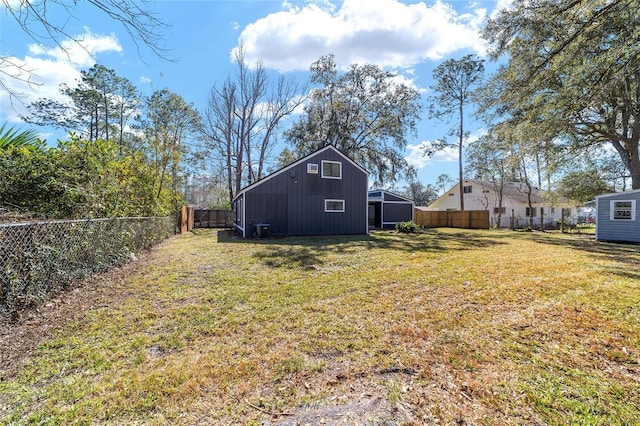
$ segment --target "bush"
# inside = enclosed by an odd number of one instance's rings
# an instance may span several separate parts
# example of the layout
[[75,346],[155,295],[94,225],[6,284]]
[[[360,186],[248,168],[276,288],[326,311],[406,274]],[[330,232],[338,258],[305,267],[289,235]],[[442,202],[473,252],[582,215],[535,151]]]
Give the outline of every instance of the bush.
[[408,221],[406,222],[400,222],[396,224],[395,229],[397,232],[406,233],[415,233],[417,232],[417,228],[416,224],[412,221]]

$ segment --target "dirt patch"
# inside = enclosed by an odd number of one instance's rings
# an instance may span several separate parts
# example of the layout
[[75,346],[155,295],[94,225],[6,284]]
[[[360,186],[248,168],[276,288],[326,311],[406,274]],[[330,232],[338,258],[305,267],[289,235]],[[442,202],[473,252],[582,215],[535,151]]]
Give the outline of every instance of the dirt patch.
[[284,426],[319,425],[396,425],[399,421],[404,422],[413,421],[412,416],[405,410],[406,414],[401,412],[397,409],[392,409],[388,401],[383,396],[376,396],[364,401],[339,406],[321,405],[302,409],[295,413],[291,413],[291,416],[285,420],[274,422],[273,425]]

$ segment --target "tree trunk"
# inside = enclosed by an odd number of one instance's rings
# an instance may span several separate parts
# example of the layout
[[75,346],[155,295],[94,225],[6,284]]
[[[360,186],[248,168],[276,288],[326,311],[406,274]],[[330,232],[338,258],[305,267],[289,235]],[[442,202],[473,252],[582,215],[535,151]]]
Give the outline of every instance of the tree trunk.
[[232,204],[234,196],[233,180],[232,175],[233,177],[232,170],[232,160],[231,156],[230,147],[227,151],[226,155],[226,159],[227,183],[228,187],[229,201],[230,205]]
[[108,98],[106,93],[103,93],[104,104],[105,112],[104,110],[105,126],[105,140],[109,141],[109,115]]
[[637,143],[632,147],[634,148],[629,150],[630,157],[628,165],[628,169],[631,177],[631,183],[632,189],[640,189],[640,158],[638,154],[638,145]]
[[458,149],[459,159],[458,163],[459,167],[460,207],[460,211],[464,211],[464,198],[463,165],[463,160],[462,156],[463,152],[463,141],[464,137],[463,128],[463,102],[461,101],[459,105],[460,120],[459,137],[459,144]]

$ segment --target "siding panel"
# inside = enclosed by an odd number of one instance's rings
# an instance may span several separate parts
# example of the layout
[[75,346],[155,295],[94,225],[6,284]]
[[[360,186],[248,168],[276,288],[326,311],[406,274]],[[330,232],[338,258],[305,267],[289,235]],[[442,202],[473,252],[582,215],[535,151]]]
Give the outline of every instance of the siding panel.
[[[368,177],[366,172],[346,159],[338,152],[333,149],[325,149],[311,155],[276,174],[267,177],[261,182],[245,189],[247,237],[253,234],[256,223],[270,223],[272,235],[320,235],[343,234],[367,234],[367,183]],[[342,179],[332,179],[322,178],[321,169],[322,160],[338,161],[342,163]],[[325,212],[325,199],[345,200],[345,212]],[[306,172],[308,163],[317,164],[319,169],[318,175]]]
[[[640,242],[640,190],[614,194],[609,194],[597,197],[596,236],[597,240],[609,241]],[[622,201],[635,200],[635,220],[611,220],[611,201]]]

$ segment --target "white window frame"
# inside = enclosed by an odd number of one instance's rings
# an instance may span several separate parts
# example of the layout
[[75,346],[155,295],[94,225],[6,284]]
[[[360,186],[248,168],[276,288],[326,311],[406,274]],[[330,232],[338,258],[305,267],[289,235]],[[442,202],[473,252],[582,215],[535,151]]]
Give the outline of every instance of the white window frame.
[[463,188],[463,193],[467,194],[472,193],[473,186],[471,185],[464,185]]
[[[328,213],[341,213],[345,211],[345,200],[341,199],[325,199],[324,202],[324,211]],[[342,203],[342,209],[328,209],[328,203],[330,203],[331,202],[335,202]]]
[[[636,200],[630,200],[610,200],[610,220],[615,221],[636,221]],[[615,211],[626,211],[629,210],[629,216],[616,217]],[[616,203],[630,203],[630,209],[626,208],[616,208]]]
[[318,164],[316,163],[307,163],[307,173],[310,174],[318,174]]
[[[322,170],[321,177],[327,179],[342,179],[342,162],[337,161],[323,160],[322,161]],[[339,166],[339,176],[331,176],[325,175],[324,171],[325,171],[324,167],[325,163],[328,164],[338,164]]]

